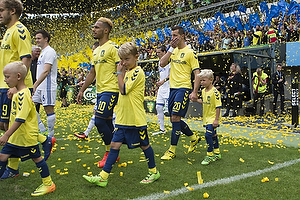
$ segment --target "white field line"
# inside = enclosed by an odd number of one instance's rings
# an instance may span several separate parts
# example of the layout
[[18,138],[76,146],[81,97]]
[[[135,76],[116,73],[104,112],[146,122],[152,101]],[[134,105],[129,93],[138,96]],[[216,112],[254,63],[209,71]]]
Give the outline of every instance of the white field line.
[[[223,184],[227,184],[244,179],[263,174],[264,173],[269,172],[280,169],[286,167],[287,167],[300,162],[300,158],[295,160],[287,161],[286,162],[274,165],[272,167],[259,170],[229,177],[216,180],[201,184],[196,184],[189,187],[191,187],[195,190],[214,186]],[[183,194],[191,191],[184,187],[182,188],[170,191],[170,193],[169,194],[163,193],[155,193],[148,196],[145,196],[139,197],[133,200],[146,200],[144,199],[151,200],[159,199],[176,196],[180,194]]]

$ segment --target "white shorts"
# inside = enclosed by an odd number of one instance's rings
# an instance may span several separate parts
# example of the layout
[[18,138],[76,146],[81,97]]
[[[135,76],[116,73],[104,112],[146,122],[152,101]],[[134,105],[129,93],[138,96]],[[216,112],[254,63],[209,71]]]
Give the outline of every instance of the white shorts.
[[37,90],[32,97],[32,101],[35,103],[38,103],[43,105],[44,106],[55,106],[56,98],[56,90]]
[[156,105],[163,105],[168,106],[169,90],[158,90],[156,102]]

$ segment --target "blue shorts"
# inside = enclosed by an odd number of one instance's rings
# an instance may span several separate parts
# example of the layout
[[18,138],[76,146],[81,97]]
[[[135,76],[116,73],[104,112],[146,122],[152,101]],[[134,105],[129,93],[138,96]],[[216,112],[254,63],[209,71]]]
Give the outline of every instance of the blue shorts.
[[35,158],[39,158],[41,155],[39,147],[39,145],[37,145],[29,147],[24,147],[16,146],[8,143],[2,148],[1,152],[2,154],[11,155],[10,157],[17,158],[21,158],[21,161],[25,161],[29,159]]
[[212,124],[208,124],[203,126],[206,128],[205,136],[213,136],[217,134],[216,128],[214,128]]
[[95,115],[100,117],[103,118],[108,118],[113,116],[113,111],[116,104],[117,104],[118,98],[119,93],[107,92],[97,93],[97,108],[95,114]]
[[0,122],[7,123],[9,123],[9,119],[11,110],[11,99],[8,99],[7,94],[8,89],[0,89],[0,113],[1,111],[0,118]]
[[181,89],[172,89],[171,87],[170,92],[170,94],[168,102],[168,108],[170,115],[175,115],[183,117],[185,116],[188,109],[189,103],[189,96],[191,92],[191,89],[179,88]]
[[128,148],[131,149],[136,148],[141,146],[145,146],[149,145],[149,138],[147,133],[147,129],[130,129],[120,128],[116,128],[113,135],[112,142],[120,142],[126,144],[127,144]]

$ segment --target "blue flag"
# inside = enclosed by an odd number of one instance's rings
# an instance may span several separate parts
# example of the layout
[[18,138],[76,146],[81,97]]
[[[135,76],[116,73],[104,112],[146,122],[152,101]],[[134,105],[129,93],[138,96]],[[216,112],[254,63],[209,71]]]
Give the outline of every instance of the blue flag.
[[245,13],[246,13],[247,8],[241,5],[239,5],[238,10],[239,11]]
[[164,36],[162,31],[161,28],[158,28],[156,31],[157,35],[159,39],[159,41],[163,42],[164,40]]
[[199,32],[199,35],[198,40],[199,44],[204,44],[205,38],[205,36],[203,32]]
[[202,30],[207,31],[214,31],[214,28],[213,21],[207,21],[206,23],[205,21],[204,29]]
[[155,41],[156,43],[155,37],[153,35],[150,39],[150,41],[154,43]]
[[140,39],[138,38],[136,38],[136,45],[138,46],[142,46],[140,42]]
[[260,7],[262,13],[266,13],[269,12],[268,6],[266,1],[262,1],[264,2],[259,3]]
[[226,17],[225,20],[226,23],[229,28],[234,27],[235,27],[235,24],[230,16],[228,17]]
[[269,13],[269,17],[267,18],[271,19],[274,18],[279,17],[280,11],[280,10],[279,6],[271,5],[271,8]]
[[165,25],[164,31],[165,33],[166,38],[167,37],[171,37],[171,30],[167,27],[169,26]]
[[217,12],[216,12],[214,16],[216,20],[217,19],[222,16],[220,15],[223,14],[219,11]]
[[279,6],[280,10],[282,12],[282,16],[283,18],[285,14],[288,6],[289,6],[289,4],[283,0],[281,0],[276,4]]
[[249,23],[245,23],[244,27],[246,31],[249,31],[250,29],[249,25],[247,24]]
[[294,14],[295,14],[298,9],[298,5],[296,1],[292,1],[289,6],[288,8],[287,15],[288,16]]
[[258,14],[256,13],[254,14],[250,14],[249,17],[249,23],[250,27],[255,27],[257,25],[261,26],[261,22]]
[[227,29],[223,23],[220,27],[223,32],[228,32]]
[[236,17],[235,21],[237,30],[239,31],[244,30],[244,28],[242,24],[241,19],[238,17]]

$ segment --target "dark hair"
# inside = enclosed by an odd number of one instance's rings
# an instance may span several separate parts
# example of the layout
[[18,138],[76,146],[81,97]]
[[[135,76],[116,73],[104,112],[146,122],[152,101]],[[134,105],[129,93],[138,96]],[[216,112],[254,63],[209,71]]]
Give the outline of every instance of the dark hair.
[[50,34],[46,31],[41,29],[41,30],[36,31],[34,34],[35,37],[37,34],[42,34],[43,38],[48,38],[48,41],[47,42],[49,43],[51,38]]
[[283,66],[282,63],[277,63],[276,67],[277,65],[277,67],[280,66],[282,67]]
[[19,0],[1,0],[4,4],[5,8],[9,9],[7,10],[11,10],[15,9],[15,12],[18,17],[20,17],[24,9],[23,7],[23,3]]
[[172,31],[178,30],[178,33],[181,35],[185,34],[183,27],[177,25],[173,27],[172,26]]
[[167,50],[166,46],[164,45],[160,46],[156,48],[159,49],[163,52],[166,52]]

